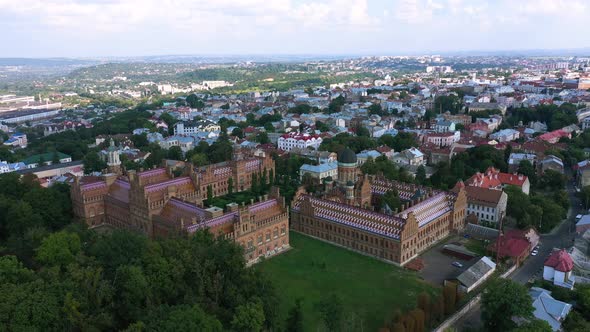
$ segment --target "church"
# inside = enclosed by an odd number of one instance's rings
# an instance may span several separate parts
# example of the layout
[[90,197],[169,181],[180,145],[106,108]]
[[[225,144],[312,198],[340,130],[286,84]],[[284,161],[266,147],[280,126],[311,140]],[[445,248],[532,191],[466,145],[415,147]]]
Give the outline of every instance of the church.
[[[409,262],[425,250],[450,234],[458,232],[465,227],[467,200],[465,190],[461,189],[456,192],[448,192],[411,184],[388,180],[380,176],[370,176],[362,174],[357,164],[357,155],[351,150],[347,148],[338,154],[338,179],[325,178],[323,191],[318,194],[308,194],[302,186],[298,191],[291,204],[291,228],[295,231],[401,266]],[[401,208],[390,209],[386,204],[379,209],[381,197],[391,191],[396,192],[401,203]]]

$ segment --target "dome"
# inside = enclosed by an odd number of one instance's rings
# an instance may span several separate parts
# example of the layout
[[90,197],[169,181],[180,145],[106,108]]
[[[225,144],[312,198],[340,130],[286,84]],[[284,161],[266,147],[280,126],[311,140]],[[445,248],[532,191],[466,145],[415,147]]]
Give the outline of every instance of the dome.
[[357,162],[357,157],[355,153],[351,149],[347,148],[344,148],[338,155],[338,163],[352,164],[356,164]]

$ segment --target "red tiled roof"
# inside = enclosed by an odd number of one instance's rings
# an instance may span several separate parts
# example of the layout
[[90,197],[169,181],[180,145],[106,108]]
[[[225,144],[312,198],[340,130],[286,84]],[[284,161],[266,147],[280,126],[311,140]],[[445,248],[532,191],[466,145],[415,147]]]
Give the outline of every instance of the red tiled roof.
[[503,185],[514,185],[520,187],[522,187],[528,178],[526,176],[519,174],[504,173],[500,172],[494,168],[490,166],[485,174],[479,173],[474,174],[466,183],[470,186],[475,186],[485,188],[497,188]]
[[495,251],[496,246],[499,245],[498,254],[500,256],[519,257],[524,254],[524,252],[528,249],[530,245],[528,241],[524,239],[520,238],[507,238],[503,235],[500,240],[492,243],[489,248],[493,251]]
[[553,252],[549,258],[545,261],[544,266],[552,267],[556,270],[562,272],[567,272],[572,271],[574,263],[571,257],[565,249]]

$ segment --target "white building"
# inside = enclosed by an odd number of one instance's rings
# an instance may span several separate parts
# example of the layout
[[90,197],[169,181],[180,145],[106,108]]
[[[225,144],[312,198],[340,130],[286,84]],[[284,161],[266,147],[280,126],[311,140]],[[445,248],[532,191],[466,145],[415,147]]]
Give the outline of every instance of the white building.
[[278,148],[285,151],[289,151],[294,148],[304,149],[308,148],[312,148],[317,150],[322,142],[322,138],[317,135],[304,134],[298,133],[288,133],[290,134],[285,134],[280,137],[277,142]]
[[513,141],[519,138],[521,133],[513,129],[504,129],[490,135],[490,139],[496,140],[500,143],[506,142]]
[[496,224],[505,217],[508,197],[506,193],[500,190],[496,190],[479,187],[467,186],[465,188],[467,195],[467,214],[474,214],[480,222],[484,222],[488,224]]
[[208,120],[202,120],[194,122],[179,122],[174,125],[174,135],[189,135],[204,132],[210,132],[221,131],[221,126],[220,126],[212,121]]
[[304,174],[310,174],[313,178],[317,179],[321,182],[325,178],[330,177],[333,179],[337,179],[338,175],[338,166],[337,162],[331,162],[318,165],[313,165],[305,164],[300,167],[300,180],[303,180]]
[[545,262],[543,272],[543,279],[551,281],[556,285],[570,289],[574,288],[575,279],[572,273],[574,266],[573,260],[564,248],[553,252]]
[[425,165],[424,154],[416,148],[412,147],[403,151],[399,153],[394,154],[393,159],[394,162],[402,166],[407,165],[416,166]]

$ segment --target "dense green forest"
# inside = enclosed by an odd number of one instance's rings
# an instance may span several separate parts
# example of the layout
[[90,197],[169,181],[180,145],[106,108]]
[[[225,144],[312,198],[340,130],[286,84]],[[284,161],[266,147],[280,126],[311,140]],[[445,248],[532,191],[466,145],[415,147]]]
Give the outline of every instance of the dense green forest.
[[16,173],[0,175],[0,242],[2,253],[0,260],[0,326],[6,331],[88,331],[111,330],[142,331],[257,331],[277,326],[278,299],[272,286],[256,269],[246,269],[241,247],[230,241],[214,238],[210,233],[202,232],[193,236],[161,240],[151,240],[138,234],[122,231],[100,234],[73,220],[67,185],[55,185],[48,189],[42,188],[31,178],[20,179]]

